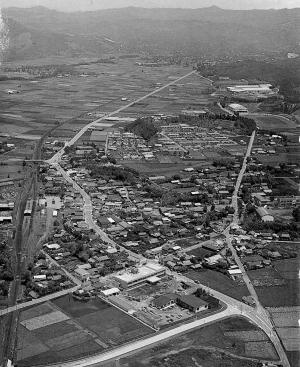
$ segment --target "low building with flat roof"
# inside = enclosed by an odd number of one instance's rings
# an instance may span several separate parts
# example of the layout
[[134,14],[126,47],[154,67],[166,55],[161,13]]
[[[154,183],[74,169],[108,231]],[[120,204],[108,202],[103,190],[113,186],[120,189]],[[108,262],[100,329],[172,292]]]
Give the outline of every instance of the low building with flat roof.
[[174,294],[165,294],[167,295],[162,295],[154,298],[151,303],[152,305],[158,309],[166,309],[171,307],[175,305],[178,297],[178,295]]
[[178,305],[191,311],[195,313],[208,309],[208,303],[197,297],[193,295],[182,295],[177,298],[177,301]]
[[145,265],[139,266],[135,268],[130,271],[122,272],[114,276],[115,280],[119,283],[122,288],[127,288],[141,284],[145,282],[150,278],[155,276],[157,277],[165,274],[165,268],[157,263],[150,262]]
[[235,113],[248,113],[248,109],[242,105],[234,103],[228,105],[228,108]]
[[115,287],[113,288],[102,290],[100,292],[102,296],[107,297],[118,295],[120,292],[121,291],[117,288]]

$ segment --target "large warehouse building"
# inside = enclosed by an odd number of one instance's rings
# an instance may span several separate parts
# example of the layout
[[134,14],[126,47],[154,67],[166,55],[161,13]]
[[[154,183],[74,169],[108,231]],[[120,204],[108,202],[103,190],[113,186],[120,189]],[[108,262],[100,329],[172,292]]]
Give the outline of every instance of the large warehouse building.
[[274,92],[271,84],[257,84],[255,85],[239,85],[231,86],[227,87],[227,90],[234,93],[250,92],[259,93],[271,94]]
[[150,262],[145,265],[140,266],[130,271],[127,271],[114,276],[116,280],[122,288],[127,288],[141,284],[149,280],[153,280],[154,278],[159,281],[158,277],[165,274],[165,268],[156,263]]
[[278,93],[278,89],[277,88],[273,88],[271,84],[253,84],[251,85],[239,85],[229,86],[228,85],[227,90],[231,95],[232,97],[239,98],[243,100],[251,100],[264,99],[277,94]]

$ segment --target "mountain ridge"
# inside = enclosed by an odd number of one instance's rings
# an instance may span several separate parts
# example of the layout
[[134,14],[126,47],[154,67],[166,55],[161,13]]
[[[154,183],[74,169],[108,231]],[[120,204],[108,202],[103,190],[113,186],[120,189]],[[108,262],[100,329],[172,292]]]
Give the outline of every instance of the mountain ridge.
[[[206,8],[193,9],[163,8],[143,8],[133,7],[97,10],[98,11],[66,13],[40,6],[31,8],[3,8],[3,13],[8,22],[14,21],[15,25],[10,26],[12,38],[11,44],[16,46],[15,38],[23,36],[16,34],[15,29],[18,24],[26,28],[33,38],[37,37],[36,32],[40,33],[40,38],[45,37],[45,43],[50,36],[57,37],[57,43],[61,44],[60,38],[65,39],[63,54],[74,54],[74,47],[78,54],[86,52],[95,56],[103,56],[104,51],[113,52],[120,49],[100,43],[93,44],[95,38],[107,37],[115,41],[117,45],[122,45],[122,50],[126,52],[141,52],[149,54],[160,54],[180,52],[184,55],[191,56],[207,55],[218,56],[226,54],[282,52],[298,51],[300,42],[300,8],[276,10],[235,10],[223,9],[215,6]],[[55,47],[55,41],[52,41],[50,49],[41,51],[46,55],[60,55],[62,51],[61,47]],[[28,58],[28,52],[24,54],[24,47],[20,50],[14,46],[14,59]],[[33,55],[40,54],[32,43],[30,48]],[[91,38],[88,46],[82,38],[83,36]],[[8,52],[8,61],[11,57],[12,53]]]

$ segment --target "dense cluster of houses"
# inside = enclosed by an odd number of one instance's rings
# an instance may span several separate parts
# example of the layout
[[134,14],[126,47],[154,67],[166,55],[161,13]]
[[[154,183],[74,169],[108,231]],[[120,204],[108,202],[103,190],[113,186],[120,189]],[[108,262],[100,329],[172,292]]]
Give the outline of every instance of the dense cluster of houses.
[[[107,137],[107,153],[119,160],[138,160],[153,161],[157,160],[159,155],[174,155],[184,157],[194,157],[197,152],[203,152],[212,149],[231,147],[235,147],[239,144],[231,139],[225,134],[202,127],[193,126],[186,124],[174,124],[162,125],[154,141],[150,143],[130,132],[116,131],[108,132]],[[165,121],[159,121],[162,123]]]

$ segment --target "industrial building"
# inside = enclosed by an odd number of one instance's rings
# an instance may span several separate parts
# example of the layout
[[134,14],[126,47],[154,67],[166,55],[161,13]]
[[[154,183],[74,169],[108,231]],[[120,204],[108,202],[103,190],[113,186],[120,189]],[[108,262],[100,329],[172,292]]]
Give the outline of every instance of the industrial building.
[[270,94],[274,93],[273,89],[271,84],[257,84],[255,85],[239,85],[231,86],[227,87],[227,90],[233,93],[237,93],[250,92],[257,93]]
[[225,89],[231,94],[231,96],[241,100],[251,101],[255,101],[260,99],[264,99],[275,95],[279,92],[277,88],[273,88],[271,84],[257,84],[253,85],[241,85],[229,86]]
[[156,281],[160,279],[158,277],[165,274],[165,268],[160,265],[156,263],[147,263],[146,265],[142,265],[138,267],[134,268],[130,271],[122,272],[114,276],[115,280],[119,283],[122,288],[127,288],[141,284],[147,281],[149,278],[153,280],[153,277],[156,277]]

